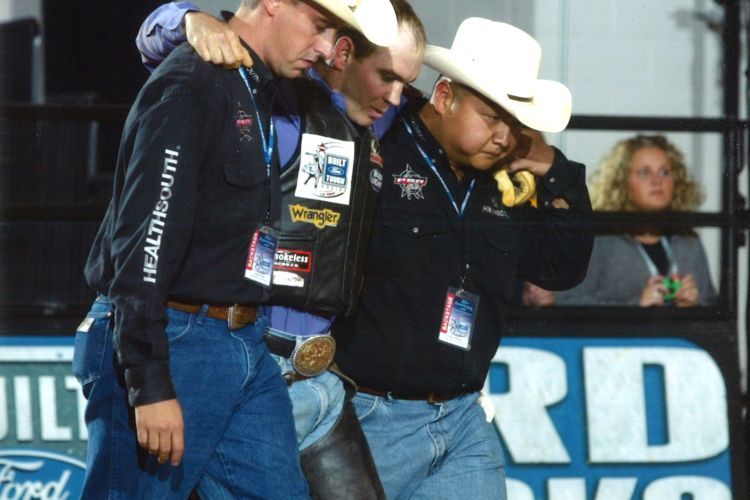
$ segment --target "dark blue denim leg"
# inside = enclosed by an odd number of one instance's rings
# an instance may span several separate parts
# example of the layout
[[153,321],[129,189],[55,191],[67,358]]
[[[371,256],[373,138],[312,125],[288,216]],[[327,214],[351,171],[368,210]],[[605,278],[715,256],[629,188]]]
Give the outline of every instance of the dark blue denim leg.
[[82,492],[82,498],[131,498],[135,491],[133,482],[126,480],[117,471],[138,469],[137,443],[132,428],[132,413],[127,402],[127,395],[122,378],[116,369],[113,348],[113,329],[109,301],[100,297],[94,304],[76,333],[73,364],[73,371],[81,384],[83,392],[87,399],[85,418],[88,432],[87,469]]

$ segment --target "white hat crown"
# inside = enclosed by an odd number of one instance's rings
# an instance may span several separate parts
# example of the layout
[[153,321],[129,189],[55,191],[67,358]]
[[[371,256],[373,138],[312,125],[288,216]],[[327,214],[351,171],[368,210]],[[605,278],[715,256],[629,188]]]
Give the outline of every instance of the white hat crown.
[[572,98],[568,89],[561,83],[538,79],[542,55],[542,48],[535,39],[522,30],[511,25],[482,18],[468,18],[462,22],[457,31],[450,49],[429,45],[425,53],[425,64],[456,81],[468,86],[502,106],[527,126],[541,131],[556,132],[563,130],[569,121],[572,108]]
[[312,0],[317,4],[325,8],[346,23],[359,31],[373,43],[380,46],[388,46],[394,43],[398,35],[398,24],[394,10],[390,0]]

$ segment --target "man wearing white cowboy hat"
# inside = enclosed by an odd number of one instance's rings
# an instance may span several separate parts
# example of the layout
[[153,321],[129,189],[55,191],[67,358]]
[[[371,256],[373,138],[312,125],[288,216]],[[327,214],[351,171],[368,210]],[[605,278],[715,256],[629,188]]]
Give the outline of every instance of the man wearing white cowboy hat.
[[[380,43],[390,43],[397,30],[392,8],[383,15],[366,7],[382,0],[364,0],[351,7],[345,0],[244,0],[230,22],[252,59],[252,66],[229,71],[206,64],[187,46],[181,47],[152,75],[139,94],[126,121],[115,174],[114,195],[86,265],[86,280],[100,295],[77,333],[73,367],[87,397],[86,424],[90,435],[83,498],[186,498],[192,489],[218,485],[233,498],[308,498],[307,488],[301,472],[287,388],[262,339],[267,318],[258,314],[258,305],[266,301],[276,238],[266,225],[279,216],[280,194],[276,134],[270,115],[278,78],[300,77],[319,58],[330,59],[335,28],[343,22],[351,23]],[[369,13],[364,17],[356,11],[361,7]]]
[[[341,370],[360,384],[353,400],[388,498],[506,498],[502,449],[497,434],[477,400],[504,329],[503,310],[514,301],[520,279],[561,290],[575,286],[585,275],[593,239],[589,220],[591,211],[583,165],[567,160],[561,152],[543,143],[532,130],[556,132],[565,128],[571,113],[571,93],[561,84],[537,79],[542,50],[531,36],[510,25],[472,17],[460,24],[451,49],[427,46],[425,63],[443,75],[436,84],[430,101],[410,102],[381,142],[384,162],[384,179],[380,204],[366,266],[366,277],[357,315],[339,319],[333,328],[339,345],[336,360]],[[538,179],[537,208],[505,202],[492,174],[501,166],[530,172]]]

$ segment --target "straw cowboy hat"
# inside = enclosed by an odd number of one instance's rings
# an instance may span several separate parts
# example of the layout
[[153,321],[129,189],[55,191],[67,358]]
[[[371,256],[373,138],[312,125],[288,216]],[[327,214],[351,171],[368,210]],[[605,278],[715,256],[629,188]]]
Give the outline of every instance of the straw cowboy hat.
[[525,32],[511,25],[480,18],[468,18],[462,22],[457,31],[451,49],[427,45],[424,63],[454,81],[466,85],[501,106],[528,127],[545,132],[560,132],[568,125],[572,108],[572,96],[567,87],[559,82],[538,79],[538,75],[542,52],[539,43]]
[[390,46],[395,40],[398,33],[398,23],[390,0],[311,0],[315,3],[325,8],[340,19],[360,32],[373,43],[380,46]]

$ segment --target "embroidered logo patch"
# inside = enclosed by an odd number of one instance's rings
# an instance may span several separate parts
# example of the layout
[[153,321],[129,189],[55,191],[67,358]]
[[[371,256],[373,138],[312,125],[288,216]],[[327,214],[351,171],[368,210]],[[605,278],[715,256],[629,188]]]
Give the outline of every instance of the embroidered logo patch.
[[300,222],[313,224],[316,228],[321,229],[328,227],[336,227],[342,214],[329,209],[311,209],[300,204],[289,205],[292,222]]
[[236,126],[240,134],[240,140],[244,142],[250,142],[253,138],[252,133],[253,121],[253,117],[240,109],[235,116],[235,120]]
[[373,136],[370,142],[370,162],[375,164],[383,168],[383,159],[380,153],[380,149],[378,140]]
[[332,203],[348,205],[350,200],[350,192],[354,152],[354,143],[311,134],[303,134],[301,145],[301,164],[295,192],[295,196],[303,198],[318,200],[324,200]]
[[378,169],[374,168],[370,173],[369,179],[371,184],[374,191],[379,192],[382,190],[383,178],[382,172]]
[[303,278],[291,272],[283,271],[275,271],[273,274],[273,285],[278,286],[283,286],[300,288],[304,287],[305,283]]
[[505,218],[510,218],[510,216],[503,206],[499,197],[492,197],[490,201],[490,205],[484,204],[481,210],[485,213],[488,213],[494,216]]
[[278,248],[275,255],[274,271],[281,270],[288,270],[298,272],[310,272],[312,260],[312,252],[299,250]]
[[402,190],[401,194],[401,198],[405,197],[409,200],[416,199],[424,199],[423,188],[428,183],[428,178],[420,175],[413,171],[408,163],[405,170],[399,174],[394,174],[394,184],[400,186]]

